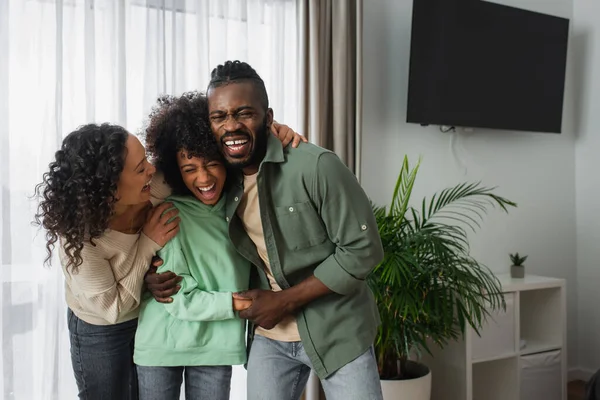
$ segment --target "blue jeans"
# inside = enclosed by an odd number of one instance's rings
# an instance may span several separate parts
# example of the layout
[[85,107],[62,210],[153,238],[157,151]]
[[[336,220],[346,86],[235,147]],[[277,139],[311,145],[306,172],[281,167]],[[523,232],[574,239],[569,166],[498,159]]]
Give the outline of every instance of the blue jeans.
[[185,399],[190,400],[229,400],[232,371],[232,366],[209,366],[153,367],[137,365],[140,400],[179,400],[182,381],[185,374]]
[[[311,363],[305,351],[301,342],[282,342],[269,339],[259,335],[255,335],[250,352],[248,363],[248,400],[295,400],[299,399],[306,385],[311,368]],[[372,347],[354,360],[337,371],[326,379],[321,381],[327,400],[383,400],[378,370]]]
[[70,337],[72,365],[79,392],[79,398],[83,400],[137,400],[137,379],[135,367],[133,360],[134,338],[138,320],[129,321],[113,325],[92,325],[80,319],[69,309],[67,318]]

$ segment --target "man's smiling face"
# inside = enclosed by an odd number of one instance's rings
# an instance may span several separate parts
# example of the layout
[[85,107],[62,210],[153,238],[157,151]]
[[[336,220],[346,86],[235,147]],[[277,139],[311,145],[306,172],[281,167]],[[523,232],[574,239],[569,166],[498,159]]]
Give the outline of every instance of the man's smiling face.
[[225,159],[229,165],[239,168],[257,167],[266,153],[267,135],[273,120],[272,110],[261,105],[260,98],[253,83],[248,81],[234,82],[212,88],[208,91],[209,116],[212,130]]

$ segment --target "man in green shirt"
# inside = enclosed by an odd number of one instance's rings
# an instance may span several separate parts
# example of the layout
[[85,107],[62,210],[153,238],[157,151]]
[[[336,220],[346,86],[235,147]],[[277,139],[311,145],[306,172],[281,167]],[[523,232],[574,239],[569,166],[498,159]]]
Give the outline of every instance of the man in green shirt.
[[214,69],[208,89],[209,115],[212,130],[228,164],[239,172],[227,196],[226,216],[230,238],[237,250],[257,267],[255,289],[239,294],[240,298],[252,299],[252,306],[239,314],[255,325],[248,363],[248,400],[269,399],[277,400],[298,399],[304,388],[311,368],[319,376],[328,400],[374,400],[382,398],[377,368],[372,348],[380,318],[374,300],[365,278],[383,258],[383,250],[369,200],[352,173],[334,153],[310,144],[302,144],[297,148],[284,148],[268,134],[273,115],[263,81],[247,63],[229,61]]
[[[383,249],[369,201],[356,178],[334,153],[310,144],[300,144],[298,148],[286,147],[267,133],[274,117],[263,81],[249,64],[230,60],[214,69],[208,89],[209,115],[211,127],[230,169],[230,182],[225,213],[230,238],[238,252],[256,266],[250,290],[236,295],[240,298],[251,299],[253,304],[239,316],[250,321],[248,372],[248,400],[297,400],[303,391],[311,369],[320,378],[328,400],[382,400],[379,378],[372,345],[380,322],[374,298],[364,279],[383,258]],[[166,283],[155,274],[148,286],[158,299],[174,291],[175,277]]]

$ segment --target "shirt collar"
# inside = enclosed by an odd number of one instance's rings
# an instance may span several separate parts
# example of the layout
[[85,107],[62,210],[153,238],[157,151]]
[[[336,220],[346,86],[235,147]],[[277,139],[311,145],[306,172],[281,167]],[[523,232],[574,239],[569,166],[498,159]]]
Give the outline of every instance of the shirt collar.
[[284,150],[281,142],[279,138],[269,132],[268,131],[267,146],[267,150],[264,158],[261,164],[266,162],[273,163],[281,163],[285,161]]

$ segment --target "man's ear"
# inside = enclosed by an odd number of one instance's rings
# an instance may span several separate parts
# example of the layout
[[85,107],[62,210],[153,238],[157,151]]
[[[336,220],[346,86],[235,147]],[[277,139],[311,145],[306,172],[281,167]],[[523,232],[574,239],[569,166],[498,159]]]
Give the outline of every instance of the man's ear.
[[267,124],[268,128],[271,128],[272,125],[274,120],[274,116],[272,108],[268,108],[267,111],[266,118],[267,116]]

